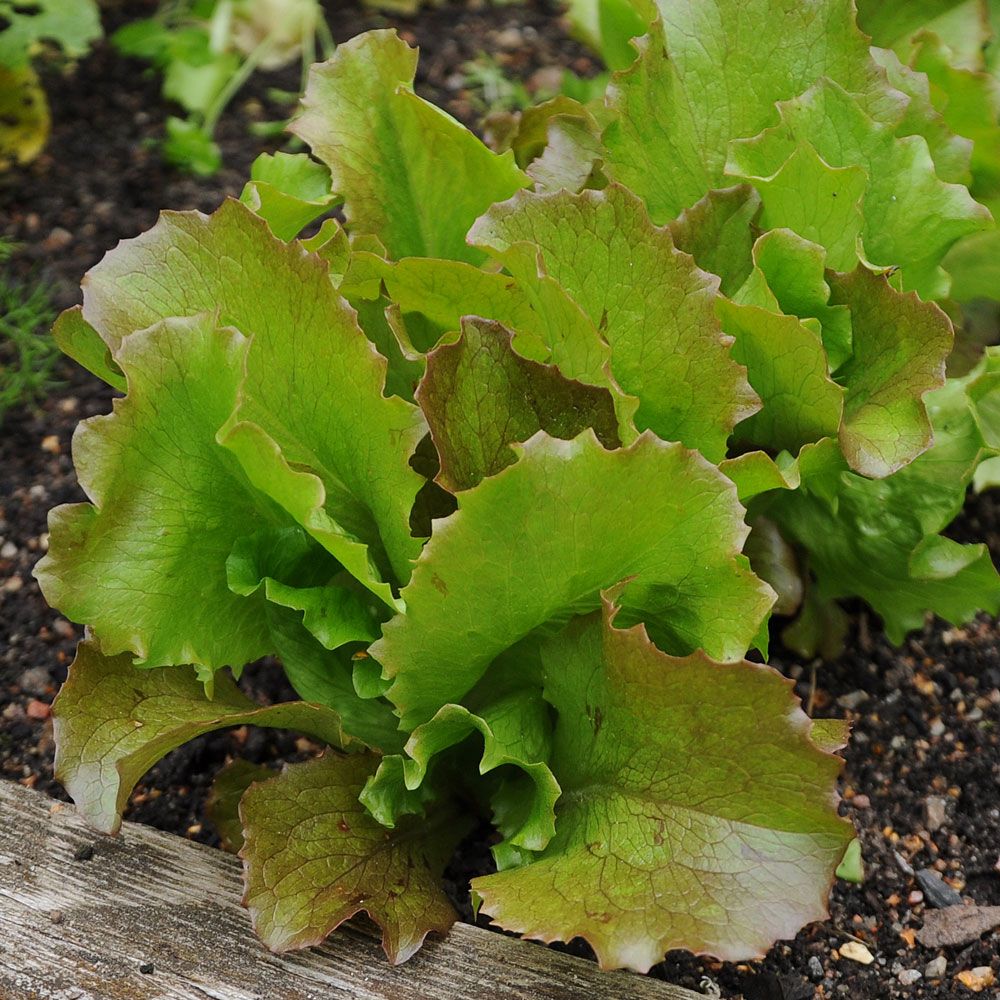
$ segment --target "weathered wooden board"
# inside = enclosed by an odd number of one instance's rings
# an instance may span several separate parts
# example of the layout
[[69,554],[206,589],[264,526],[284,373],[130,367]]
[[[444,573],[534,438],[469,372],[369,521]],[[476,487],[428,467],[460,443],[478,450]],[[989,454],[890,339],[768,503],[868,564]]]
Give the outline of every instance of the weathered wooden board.
[[430,939],[418,955],[399,968],[388,966],[373,931],[356,922],[338,930],[324,947],[293,955],[273,956],[257,942],[241,905],[241,864],[233,856],[129,822],[119,838],[101,837],[86,827],[70,807],[6,781],[0,781],[0,999],[5,1000],[360,1000],[564,1000],[694,1000],[699,994],[627,973],[600,973],[593,964],[523,941],[459,923],[445,939]]

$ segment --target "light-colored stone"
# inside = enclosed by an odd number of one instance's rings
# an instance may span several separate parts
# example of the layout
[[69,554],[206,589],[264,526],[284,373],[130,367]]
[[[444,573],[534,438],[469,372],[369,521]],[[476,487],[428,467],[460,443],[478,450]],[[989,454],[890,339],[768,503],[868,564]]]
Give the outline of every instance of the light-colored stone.
[[924,803],[925,824],[929,832],[935,832],[943,826],[947,819],[947,815],[946,808],[947,802],[945,798],[941,796],[928,796]]
[[857,709],[861,704],[869,699],[869,694],[863,690],[856,690],[837,697],[837,704],[841,707],[853,711]]
[[44,694],[52,683],[49,671],[45,667],[37,666],[23,671],[19,678],[18,683],[23,692],[34,695]]
[[849,941],[842,945],[839,949],[841,957],[863,965],[870,965],[876,960],[871,951],[862,943],[854,941]]
[[1000,925],[1000,906],[954,905],[925,913],[923,926],[917,933],[917,940],[925,947],[932,948],[962,946],[974,942],[985,933]]
[[943,956],[938,956],[926,964],[924,974],[927,979],[938,979],[943,978],[947,970],[947,959]]

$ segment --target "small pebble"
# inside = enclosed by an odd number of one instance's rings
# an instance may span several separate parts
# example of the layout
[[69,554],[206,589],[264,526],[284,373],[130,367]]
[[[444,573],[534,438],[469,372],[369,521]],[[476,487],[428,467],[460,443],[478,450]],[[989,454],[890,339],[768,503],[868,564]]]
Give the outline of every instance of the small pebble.
[[22,690],[30,694],[39,695],[44,694],[52,681],[49,672],[45,667],[36,666],[23,671],[19,679],[18,683]]
[[54,227],[42,243],[40,248],[47,253],[57,252],[67,247],[73,240],[72,234],[65,229],[60,227]]
[[978,993],[995,984],[996,978],[990,966],[982,966],[960,972],[955,978],[973,992]]
[[533,73],[529,81],[529,86],[533,93],[559,93],[562,83],[564,72],[562,66],[546,66]]
[[869,698],[868,692],[861,690],[857,690],[845,694],[837,698],[837,704],[841,707],[852,711]]
[[495,37],[495,43],[499,48],[504,49],[515,50],[523,47],[523,39],[522,32],[517,28],[511,27],[497,33]]
[[865,965],[871,964],[876,960],[871,952],[864,944],[854,941],[849,941],[840,947],[839,951],[842,957],[854,962]]
[[915,906],[923,902],[924,896],[922,892],[918,890],[913,890],[908,894],[907,901],[908,905]]
[[94,855],[94,849],[92,845],[88,844],[84,844],[79,847],[74,854],[74,861],[88,861],[92,859]]
[[925,868],[916,872],[916,878],[923,890],[926,902],[932,907],[941,908],[962,904],[962,897],[954,888],[949,885],[932,869]]
[[0,548],[0,558],[7,559],[12,559],[18,554],[18,548],[13,542],[7,541]]
[[41,440],[41,448],[42,450],[51,454],[59,454],[61,450],[59,439],[57,435],[48,435]]
[[938,956],[929,962],[924,969],[924,974],[927,979],[938,979],[943,978],[947,970],[947,959],[943,956]]
[[72,639],[76,638],[76,631],[71,623],[62,618],[57,618],[53,624],[53,629],[61,638],[68,639]]
[[912,985],[922,978],[922,973],[916,969],[904,969],[898,973],[897,979],[904,986]]
[[37,721],[48,719],[51,714],[51,705],[37,699],[33,699],[27,703],[25,711],[28,717]]
[[870,797],[864,794],[860,794],[855,796],[851,801],[851,805],[855,808],[860,809],[867,809],[871,807]]
[[945,733],[946,729],[944,722],[939,717],[938,719],[933,720],[929,728],[930,733],[932,737],[940,737]]
[[155,971],[155,967],[153,963],[149,962],[145,962],[139,965],[139,972],[146,975],[150,975]]
[[817,956],[813,955],[809,959],[807,965],[809,974],[813,980],[818,981],[824,978],[824,970],[820,960]]
[[929,796],[924,803],[925,822],[928,830],[935,833],[947,820],[946,805],[947,800],[941,796]]

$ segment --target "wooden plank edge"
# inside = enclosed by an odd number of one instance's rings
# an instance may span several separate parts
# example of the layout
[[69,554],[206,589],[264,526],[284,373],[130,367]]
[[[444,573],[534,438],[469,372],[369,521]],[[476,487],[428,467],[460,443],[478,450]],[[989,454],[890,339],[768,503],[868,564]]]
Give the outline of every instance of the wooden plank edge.
[[627,972],[601,973],[595,964],[528,942],[459,922],[445,938],[429,938],[420,953],[400,968],[388,965],[374,929],[364,921],[350,921],[319,948],[278,957],[266,951],[252,933],[247,913],[240,905],[241,863],[230,855],[139,824],[126,823],[117,839],[93,833],[70,806],[6,781],[0,781],[0,999],[5,1000],[362,1000],[459,1000],[481,996],[503,1000],[627,1000],[694,1000],[701,994]]

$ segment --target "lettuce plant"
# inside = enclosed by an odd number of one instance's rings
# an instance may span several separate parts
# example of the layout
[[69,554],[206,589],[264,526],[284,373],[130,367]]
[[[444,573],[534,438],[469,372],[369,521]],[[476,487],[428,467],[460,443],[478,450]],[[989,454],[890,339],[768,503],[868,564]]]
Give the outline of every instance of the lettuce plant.
[[[228,105],[257,70],[276,70],[301,59],[304,77],[307,67],[316,57],[317,41],[326,55],[335,47],[317,0],[181,0],[162,4],[154,17],[128,22],[111,37],[120,53],[149,61],[163,73],[163,97],[182,105],[187,117],[168,116],[163,151],[167,162],[205,177],[214,174],[221,166],[221,152],[214,138],[216,126]],[[284,132],[284,121],[254,126],[259,133],[276,135]]]
[[[673,947],[744,960],[825,914],[829,886],[854,834],[835,807],[843,724],[810,720],[778,672],[744,658],[752,646],[766,654],[771,610],[794,617],[788,640],[811,651],[837,634],[837,597],[865,597],[897,639],[932,611],[954,621],[1000,604],[1000,581],[984,549],[940,535],[996,441],[995,357],[988,353],[945,383],[954,336],[946,259],[962,242],[989,232],[993,220],[965,185],[972,151],[928,100],[926,77],[868,46],[848,0],[782,5],[766,0],[665,2],[600,107],[560,99],[526,113],[501,154],[412,92],[417,55],[391,31],[368,32],[313,70],[295,130],[318,160],[266,162],[243,194],[211,215],[166,212],[151,231],[114,249],[84,280],[84,305],[61,316],[55,334],[66,352],[125,394],[111,413],[82,423],[73,450],[88,502],[56,509],[38,577],[50,602],[90,628],[56,705],[57,772],[91,823],[113,833],[134,782],[161,755],[201,732],[241,724],[292,727],[329,745],[326,755],[272,775],[242,764],[224,773],[211,807],[226,838],[245,858],[246,903],[264,943],[277,950],[312,945],[360,910],[379,923],[390,960],[402,961],[455,918],[438,877],[477,814],[492,819],[496,870],[472,881],[475,903],[501,926],[544,941],[585,938],[603,966],[646,970]],[[303,700],[265,707],[250,702],[233,683],[244,663],[273,654]],[[337,200],[344,216],[300,237]]]
[[85,55],[94,41],[101,37],[100,11],[95,0],[0,0],[0,170],[29,163],[37,157],[47,142],[51,120],[47,97],[33,63],[48,50],[54,50],[68,59],[77,59]]

